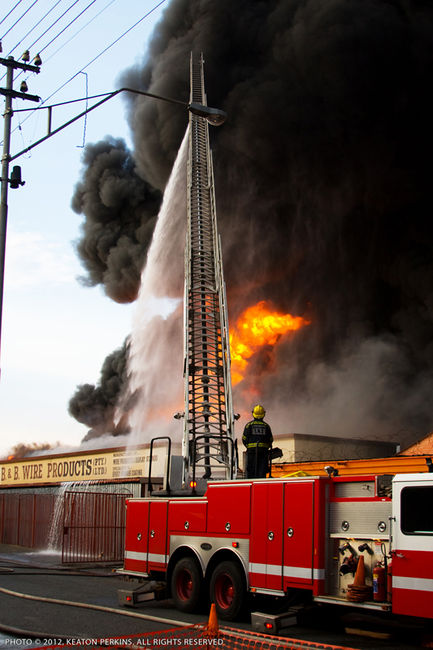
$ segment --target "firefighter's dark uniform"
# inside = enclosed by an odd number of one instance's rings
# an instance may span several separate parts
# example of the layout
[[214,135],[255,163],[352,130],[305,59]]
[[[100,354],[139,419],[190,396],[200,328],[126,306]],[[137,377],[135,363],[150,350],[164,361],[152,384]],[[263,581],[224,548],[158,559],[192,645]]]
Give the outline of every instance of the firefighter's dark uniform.
[[242,441],[247,450],[247,478],[261,478],[265,477],[268,471],[269,461],[269,451],[272,445],[273,439],[271,428],[264,420],[256,418],[246,424],[243,433]]

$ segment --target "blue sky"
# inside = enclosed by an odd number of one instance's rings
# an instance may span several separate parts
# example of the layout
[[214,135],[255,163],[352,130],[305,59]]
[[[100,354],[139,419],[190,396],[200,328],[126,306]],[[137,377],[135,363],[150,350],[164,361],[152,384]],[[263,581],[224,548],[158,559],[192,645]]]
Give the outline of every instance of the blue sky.
[[[79,383],[97,383],[102,362],[108,354],[121,345],[131,328],[134,305],[119,305],[107,298],[100,287],[85,288],[76,279],[84,272],[74,252],[73,242],[78,238],[82,217],[72,211],[70,205],[74,187],[80,177],[83,137],[86,143],[96,142],[108,134],[124,138],[130,145],[130,135],[125,119],[125,104],[121,98],[115,98],[88,115],[86,126],[82,119],[13,162],[22,167],[23,187],[9,190],[0,390],[0,459],[17,443],[60,443],[64,445],[78,445],[87,430],[67,414],[67,404]],[[95,57],[158,4],[157,0],[95,0],[92,5],[41,54],[43,61],[40,73],[16,77],[15,90],[26,77],[29,92],[45,99],[72,77],[76,76],[46,103],[50,104],[86,96],[86,80],[89,95],[114,90],[119,72],[144,59],[148,38],[169,0],[164,3],[86,69],[87,77],[79,72]],[[0,34],[3,38],[3,58],[18,44],[11,54],[16,60],[31,43],[72,4],[74,0],[22,0],[10,15],[0,25]],[[13,119],[12,155],[46,134],[47,111],[36,111],[31,114],[15,112]],[[30,51],[31,58],[76,16],[90,4],[92,0],[78,0],[73,8]],[[81,111],[81,103],[53,109],[53,129]],[[1,3],[0,20],[17,4],[17,0],[8,0]],[[14,109],[36,107],[33,103],[14,100]],[[26,33],[40,20],[40,24],[25,38]],[[12,27],[28,8],[28,13]],[[0,76],[6,71],[1,65]],[[6,86],[3,78],[0,87]]]

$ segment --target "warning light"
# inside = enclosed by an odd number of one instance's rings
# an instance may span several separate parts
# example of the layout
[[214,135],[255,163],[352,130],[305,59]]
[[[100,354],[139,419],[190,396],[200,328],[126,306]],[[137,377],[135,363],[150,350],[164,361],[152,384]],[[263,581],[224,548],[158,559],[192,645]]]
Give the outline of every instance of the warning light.
[[130,596],[126,596],[126,600],[129,602],[132,601],[132,597]]
[[239,543],[237,542],[232,542],[232,546],[233,548],[237,548],[239,547]]
[[196,488],[197,484],[197,482],[195,481],[190,481],[190,487],[192,488]]
[[265,624],[265,628],[269,630],[273,628],[273,624],[269,622],[266,622]]

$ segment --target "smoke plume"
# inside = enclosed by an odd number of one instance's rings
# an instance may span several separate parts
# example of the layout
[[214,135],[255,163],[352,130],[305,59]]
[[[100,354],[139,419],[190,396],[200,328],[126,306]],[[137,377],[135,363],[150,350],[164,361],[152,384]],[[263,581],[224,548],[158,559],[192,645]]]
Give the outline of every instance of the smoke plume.
[[[280,339],[273,349],[262,350],[251,360],[249,375],[236,387],[235,408],[249,410],[252,399],[266,403],[270,422],[283,434],[290,431],[387,438],[410,442],[433,428],[433,414],[429,403],[433,380],[433,237],[432,206],[433,8],[423,1],[327,0],[271,0],[264,2],[220,0],[172,0],[155,32],[142,66],[123,74],[122,84],[187,101],[190,51],[204,52],[208,104],[226,110],[230,118],[222,128],[212,130],[219,226],[221,230],[231,323],[249,305],[265,298],[282,311],[308,317],[312,325]],[[78,248],[88,270],[91,285],[102,281],[108,294],[119,301],[118,279],[125,283],[127,300],[136,296],[139,264],[144,261],[159,195],[164,188],[184,132],[187,117],[175,106],[132,95],[128,101],[128,115],[135,142],[133,162],[121,143],[112,140],[103,157],[98,158],[99,145],[87,150],[85,180],[78,188],[74,202],[87,218]],[[110,159],[117,156],[118,163],[112,169]],[[113,200],[119,188],[122,201]]]
[[122,435],[129,432],[129,428],[125,420],[116,418],[116,405],[121,398],[130,406],[133,402],[133,397],[127,392],[127,360],[129,343],[127,339],[121,348],[111,353],[105,360],[101,369],[100,380],[96,386],[92,384],[85,384],[78,386],[76,391],[69,403],[69,414],[79,422],[91,427],[82,442],[108,434],[115,436]]
[[134,301],[138,292],[141,271],[152,234],[161,198],[160,192],[153,189],[136,174],[134,161],[124,142],[119,139],[109,139],[86,147],[83,160],[85,168],[82,181],[77,184],[72,201],[72,206],[76,213],[84,213],[86,217],[82,227],[82,236],[77,245],[77,252],[88,274],[82,281],[87,286],[102,284],[108,296],[114,300],[121,303]]
[[28,457],[34,455],[41,455],[41,452],[48,452],[54,448],[58,448],[59,444],[53,445],[49,443],[18,443],[9,451],[8,456],[14,459],[18,459]]

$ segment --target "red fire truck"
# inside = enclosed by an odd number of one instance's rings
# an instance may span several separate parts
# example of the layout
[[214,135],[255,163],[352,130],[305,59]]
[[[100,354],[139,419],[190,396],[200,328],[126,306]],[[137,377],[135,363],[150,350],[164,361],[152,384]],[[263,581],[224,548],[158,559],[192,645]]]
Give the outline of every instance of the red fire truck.
[[[182,461],[182,486],[188,485],[199,474],[209,480],[201,495],[182,493],[127,500],[127,508],[124,574],[149,579],[149,592],[163,583],[180,610],[195,611],[207,597],[215,603],[220,618],[235,620],[251,592],[294,601],[305,595],[318,601],[351,605],[355,604],[406,615],[433,618],[433,474],[414,474],[347,476],[318,476],[238,480],[230,370],[230,352],[227,304],[216,215],[213,172],[206,118],[190,112],[189,124],[187,244],[185,248],[184,351],[184,412],[174,416],[183,420]],[[191,56],[191,106],[205,105],[203,56],[197,62]],[[137,595],[123,594],[126,602],[140,600]],[[361,585],[357,568],[365,565]],[[151,474],[152,442],[150,451],[149,482]],[[221,467],[225,476],[216,476]],[[356,590],[349,587],[357,581]]]
[[[383,610],[409,616],[433,618],[433,473],[353,476],[332,476],[210,481],[203,496],[134,498],[127,501],[126,541],[123,573],[137,577],[146,577],[164,583],[177,608],[184,611],[195,611],[207,597],[215,604],[219,617],[228,620],[236,619],[247,600],[247,593],[260,594],[294,600],[308,595],[315,601]],[[361,555],[364,563],[365,594],[358,603],[348,598]]]

